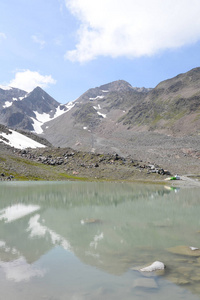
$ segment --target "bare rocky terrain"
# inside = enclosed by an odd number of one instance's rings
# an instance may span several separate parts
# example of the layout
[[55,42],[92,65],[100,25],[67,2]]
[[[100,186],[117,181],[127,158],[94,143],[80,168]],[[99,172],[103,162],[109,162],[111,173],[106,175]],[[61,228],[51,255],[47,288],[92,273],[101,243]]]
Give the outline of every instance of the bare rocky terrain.
[[48,129],[44,128],[44,136],[54,145],[62,147],[70,147],[77,150],[98,153],[117,153],[121,156],[126,157],[130,155],[133,159],[152,162],[160,165],[174,173],[185,174],[200,174],[200,72],[200,68],[196,68],[186,73],[160,83],[154,89],[134,88],[124,81],[118,81],[102,86],[98,88],[90,89],[75,101],[75,106],[68,112],[54,120],[47,123]]
[[[22,133],[36,140],[39,136],[41,142],[48,146],[46,155],[39,149],[40,153],[27,155],[20,155],[17,150],[0,148],[3,159],[7,159],[5,155],[17,156],[21,160],[29,160],[29,166],[36,162],[38,167],[42,165],[43,171],[39,177],[51,178],[50,174],[43,176],[44,170],[44,165],[54,170],[60,169],[64,174],[81,176],[89,178],[132,179],[146,179],[149,165],[159,166],[162,170],[168,170],[172,174],[191,175],[198,179],[200,171],[200,68],[196,68],[188,72],[162,82],[152,89],[132,87],[128,82],[120,80],[90,89],[69,105],[61,105],[54,99],[39,88],[26,95],[24,91],[12,89],[1,90],[0,97],[1,106],[0,111],[2,123],[6,125],[11,124],[13,129],[26,130]],[[53,156],[57,161],[57,157],[62,157],[67,148],[73,149],[75,155],[72,160],[68,159],[72,166],[68,168],[64,164],[56,165],[46,164],[40,160],[34,160],[32,156]],[[97,167],[93,167],[93,163],[85,162],[87,155],[98,164],[99,156],[103,155],[108,163],[101,164]],[[147,166],[144,173],[141,168],[136,168],[135,174],[131,173],[135,167],[130,164],[131,160]],[[39,126],[39,135],[33,136],[30,130]],[[121,164],[114,159],[114,164],[108,162],[116,156],[123,159]],[[32,125],[27,131],[27,121]],[[43,122],[43,118],[50,121]],[[86,163],[87,167],[80,166]],[[37,178],[37,172],[33,175]]]
[[[124,157],[117,154],[100,154],[75,150],[70,148],[49,147],[43,148],[19,150],[0,144],[0,164],[1,180],[89,180],[93,181],[100,180],[147,182],[161,183],[167,185],[186,187],[200,187],[199,156],[199,152],[186,148],[182,148],[180,143],[179,153],[176,146],[172,144],[171,138],[168,145],[170,147],[166,151],[166,143],[163,147],[162,144],[154,148],[148,148],[144,145],[138,145],[134,155]],[[171,181],[164,181],[177,173],[181,176],[181,180]],[[154,160],[146,160],[146,153],[150,153],[149,158],[154,158]],[[145,150],[142,153],[141,149]],[[184,172],[189,170],[191,172]]]
[[161,181],[171,174],[169,171],[156,164],[152,164],[149,162],[133,159],[130,156],[125,158],[120,156],[117,154],[97,154],[74,150],[70,148],[57,148],[53,147],[19,150],[0,144],[0,162],[1,178],[2,180],[9,179],[10,175],[17,180],[81,180],[126,180]]
[[[117,146],[117,142],[115,145],[114,141],[111,148],[124,156],[129,155],[134,158],[134,157],[140,160],[150,161],[158,164],[169,170],[175,174],[200,174],[200,140],[199,136],[190,136],[178,137],[168,136],[161,134],[153,132],[134,132],[127,133],[128,137],[124,138],[123,132],[118,131],[117,136],[118,142],[120,138],[121,147],[118,150]],[[108,150],[111,141],[103,139],[99,141],[99,149],[102,143]],[[125,142],[128,138],[129,143]]]

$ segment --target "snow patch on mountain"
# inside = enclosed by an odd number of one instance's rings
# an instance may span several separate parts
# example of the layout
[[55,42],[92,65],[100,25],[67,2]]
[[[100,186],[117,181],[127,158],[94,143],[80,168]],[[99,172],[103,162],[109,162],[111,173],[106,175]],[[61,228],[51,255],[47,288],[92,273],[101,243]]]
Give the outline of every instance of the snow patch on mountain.
[[64,109],[61,109],[61,106],[58,106],[56,109],[56,111],[54,115],[51,119],[51,120],[56,118],[60,116],[61,115],[66,112]]
[[96,113],[104,118],[108,117],[106,115],[106,114],[101,113],[97,110],[99,109],[100,111],[101,107],[99,103],[97,107],[95,106],[92,107],[98,112]]
[[[33,148],[42,148],[46,147],[46,146],[31,139],[22,134],[10,129],[11,134],[7,134],[3,132],[0,135],[0,140],[4,143],[10,146],[18,149]],[[2,138],[3,136],[3,140]]]
[[27,97],[27,93],[24,97],[19,97],[19,99],[20,101]]
[[16,101],[20,101],[24,99],[25,97],[26,99],[26,95],[23,97],[17,97],[19,98],[14,97],[13,96],[12,101],[5,101],[4,106],[3,104],[3,108],[7,108],[11,106],[12,106],[13,102]]
[[42,123],[42,125],[47,122],[51,120],[51,118],[49,114],[45,113],[43,113],[41,114],[36,111],[32,111],[35,113],[37,121],[40,121],[38,122]]
[[12,88],[12,87],[1,85],[0,84],[0,89],[5,90],[11,90]]
[[67,111],[71,110],[76,104],[75,101],[77,100],[69,102],[64,106],[67,108]]
[[97,111],[97,114],[103,117],[104,118],[108,117],[105,115],[107,114],[103,114]]
[[6,101],[4,105],[3,104],[3,108],[5,108],[9,107],[14,103],[12,102]]
[[41,127],[43,126],[44,122],[41,122],[32,117],[31,118],[33,122],[32,127],[33,125],[34,130],[32,131],[38,134],[42,134],[43,133],[43,129]]
[[[64,113],[68,112],[69,111],[74,107],[76,103],[72,102],[67,103],[66,105],[61,105],[57,107],[55,114],[53,118],[54,119],[63,114]],[[68,109],[66,110],[62,109],[63,106],[66,108]]]
[[98,96],[94,98],[89,98],[89,100],[91,100],[94,101],[92,100],[102,99],[105,97],[103,96]]
[[[32,111],[35,113],[36,117],[36,118],[31,117],[33,124],[34,132],[38,134],[42,134],[43,132],[42,126],[47,122],[48,122],[54,119],[71,110],[75,105],[75,103],[71,102],[67,103],[69,104],[63,105],[59,105],[56,109],[54,116],[50,116],[50,114],[45,113],[41,114],[36,111]],[[64,107],[68,109],[66,111],[64,108]]]
[[98,107],[94,106],[92,107],[96,110],[101,109],[100,103],[99,105],[98,103]]

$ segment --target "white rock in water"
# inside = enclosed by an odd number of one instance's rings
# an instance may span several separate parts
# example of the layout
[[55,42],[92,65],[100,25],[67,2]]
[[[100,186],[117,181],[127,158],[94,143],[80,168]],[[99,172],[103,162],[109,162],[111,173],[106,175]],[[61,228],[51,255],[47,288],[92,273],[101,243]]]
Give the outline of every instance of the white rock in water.
[[194,247],[190,247],[190,248],[192,251],[197,250],[199,250],[199,248]]
[[145,272],[150,272],[158,270],[163,270],[165,267],[164,263],[163,263],[159,261],[156,261],[151,264],[151,265],[144,268],[140,269],[140,271]]

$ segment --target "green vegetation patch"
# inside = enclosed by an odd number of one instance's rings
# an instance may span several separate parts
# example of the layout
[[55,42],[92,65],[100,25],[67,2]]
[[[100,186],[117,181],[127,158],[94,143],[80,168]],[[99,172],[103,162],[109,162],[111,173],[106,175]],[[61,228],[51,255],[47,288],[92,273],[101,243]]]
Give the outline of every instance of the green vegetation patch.
[[93,178],[81,177],[68,174],[64,173],[58,173],[58,176],[64,179],[74,180],[85,181],[91,181],[95,180]]
[[6,158],[0,157],[0,162],[6,162]]
[[11,157],[9,158],[16,162],[21,164],[22,163],[27,164],[25,165],[36,166],[42,167],[43,165],[40,163],[35,162],[21,158],[15,157]]

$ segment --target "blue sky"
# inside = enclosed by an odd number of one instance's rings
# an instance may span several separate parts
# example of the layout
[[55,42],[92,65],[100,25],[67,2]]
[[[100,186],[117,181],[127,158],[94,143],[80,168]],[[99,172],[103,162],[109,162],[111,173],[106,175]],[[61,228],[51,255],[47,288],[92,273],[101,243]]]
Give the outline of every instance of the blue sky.
[[30,91],[36,86],[40,86],[60,103],[66,103],[75,99],[90,88],[121,79],[128,81],[132,86],[143,87],[154,87],[161,81],[172,77],[196,67],[200,66],[200,0],[194,0],[75,0],[8,0],[0,2],[1,15],[0,20],[0,85],[8,85]]

